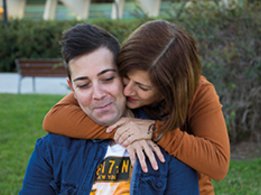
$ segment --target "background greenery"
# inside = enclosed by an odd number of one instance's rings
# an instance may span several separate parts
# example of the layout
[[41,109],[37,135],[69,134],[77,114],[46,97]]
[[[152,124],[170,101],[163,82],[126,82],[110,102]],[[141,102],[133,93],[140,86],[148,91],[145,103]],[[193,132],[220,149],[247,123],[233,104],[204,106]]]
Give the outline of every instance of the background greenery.
[[[222,102],[225,116],[227,123],[231,141],[233,143],[248,139],[261,142],[261,117],[260,113],[261,107],[261,27],[261,9],[260,0],[239,0],[240,5],[227,10],[219,9],[216,5],[219,0],[213,0],[211,4],[200,4],[185,9],[185,0],[174,0],[169,2],[178,2],[178,4],[164,4],[164,18],[175,23],[184,28],[197,40],[202,60],[204,74],[214,83]],[[41,128],[42,119],[51,106],[59,100],[62,96],[46,95],[20,95],[0,94],[0,191],[1,195],[17,194],[21,186],[24,173],[29,157],[33,149],[36,139],[46,134]],[[60,49],[59,42],[62,32],[77,23],[90,23],[98,25],[113,33],[121,42],[140,24],[150,19],[138,7],[129,19],[118,20],[102,19],[91,19],[87,21],[54,21],[48,22],[40,21],[36,18],[32,20],[10,21],[8,27],[0,23],[0,72],[16,72],[14,61],[17,58],[55,58],[60,57]],[[216,194],[228,194],[251,195],[261,194],[261,165],[261,157],[255,159],[238,161],[232,160],[228,176],[222,182],[214,182]]]
[[[165,19],[176,23],[190,32],[197,41],[202,59],[203,69],[204,74],[210,81],[214,83],[221,100],[231,140],[233,143],[248,139],[255,141],[261,141],[261,116],[260,112],[261,108],[261,23],[261,5],[257,1],[254,3],[245,4],[230,10],[222,10],[215,6],[209,4],[205,5],[200,4],[188,9],[181,4],[172,12],[165,12]],[[8,26],[0,25],[0,71],[16,71],[14,61],[17,58],[55,58],[60,57],[60,49],[59,42],[62,32],[77,23],[91,23],[102,27],[114,34],[121,42],[138,26],[142,23],[150,19],[141,10],[137,9],[136,14],[136,19],[113,20],[107,19],[94,19],[86,21],[50,21],[52,22],[27,20],[17,21],[10,21]]]
[[[0,94],[0,155],[0,195],[12,195],[17,194],[21,187],[24,174],[30,155],[33,150],[36,139],[46,134],[41,127],[42,120],[45,114],[53,104],[54,105],[62,96],[54,95],[22,95]],[[216,193],[218,195],[226,194],[233,195],[252,195],[261,194],[261,174],[260,176],[261,168],[261,158],[256,159],[241,161],[232,160],[229,173],[223,181],[218,182],[214,182]]]

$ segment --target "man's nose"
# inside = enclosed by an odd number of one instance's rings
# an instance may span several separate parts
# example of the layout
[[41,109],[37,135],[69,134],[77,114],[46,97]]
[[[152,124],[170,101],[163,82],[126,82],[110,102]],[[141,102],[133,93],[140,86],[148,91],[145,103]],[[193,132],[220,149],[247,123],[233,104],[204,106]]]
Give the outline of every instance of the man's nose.
[[106,92],[103,88],[102,86],[98,85],[94,85],[93,90],[93,99],[97,99],[95,100],[100,99],[101,99],[105,97],[106,96]]

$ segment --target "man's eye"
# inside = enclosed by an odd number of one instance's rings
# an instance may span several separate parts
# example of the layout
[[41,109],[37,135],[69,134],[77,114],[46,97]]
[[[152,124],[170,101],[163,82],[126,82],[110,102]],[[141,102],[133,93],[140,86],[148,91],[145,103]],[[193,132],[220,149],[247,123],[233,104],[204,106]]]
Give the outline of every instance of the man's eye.
[[83,84],[81,85],[77,85],[77,87],[81,89],[84,88],[88,88],[90,86],[87,84]]
[[104,81],[108,82],[113,80],[115,77],[107,77],[109,78],[105,78]]

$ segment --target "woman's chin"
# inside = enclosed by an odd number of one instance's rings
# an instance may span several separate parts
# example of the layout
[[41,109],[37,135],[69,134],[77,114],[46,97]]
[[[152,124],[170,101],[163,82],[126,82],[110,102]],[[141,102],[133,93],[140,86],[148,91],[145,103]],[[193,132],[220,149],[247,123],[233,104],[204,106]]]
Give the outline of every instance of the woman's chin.
[[131,109],[135,109],[141,107],[140,105],[133,102],[128,102],[127,100],[127,104],[126,102],[128,108]]

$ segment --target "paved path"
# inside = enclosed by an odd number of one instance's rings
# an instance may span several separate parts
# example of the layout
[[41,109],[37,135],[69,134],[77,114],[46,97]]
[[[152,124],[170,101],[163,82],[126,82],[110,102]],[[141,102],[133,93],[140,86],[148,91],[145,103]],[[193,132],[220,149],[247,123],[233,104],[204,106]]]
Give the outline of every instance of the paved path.
[[[70,91],[67,87],[67,85],[66,78],[37,78],[36,76],[35,81],[36,90],[35,94],[60,94],[64,95],[69,93]],[[18,88],[19,75],[16,73],[0,73],[0,93],[12,93],[17,94]],[[33,92],[32,85],[32,78],[28,77],[26,77],[22,79],[21,90],[21,94],[35,93]]]

